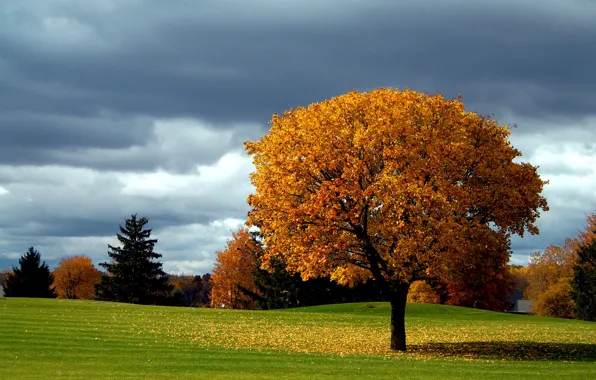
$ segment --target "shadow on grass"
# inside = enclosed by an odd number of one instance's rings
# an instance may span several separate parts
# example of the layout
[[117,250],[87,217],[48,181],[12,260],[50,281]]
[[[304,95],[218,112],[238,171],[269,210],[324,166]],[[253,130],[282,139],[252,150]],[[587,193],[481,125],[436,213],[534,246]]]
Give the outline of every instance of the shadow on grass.
[[418,345],[411,345],[407,348],[410,353],[426,355],[441,356],[454,356],[470,358],[476,358],[504,360],[545,360],[578,361],[596,361],[596,344],[552,343],[526,342],[503,342],[493,341],[491,342],[472,342],[450,343],[433,343]]

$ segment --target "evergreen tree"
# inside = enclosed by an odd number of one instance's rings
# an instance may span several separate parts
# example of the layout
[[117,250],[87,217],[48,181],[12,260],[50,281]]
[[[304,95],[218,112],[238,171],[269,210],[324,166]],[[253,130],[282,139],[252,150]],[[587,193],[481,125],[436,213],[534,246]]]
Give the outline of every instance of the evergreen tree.
[[144,217],[138,219],[135,213],[129,219],[125,220],[125,225],[120,227],[117,237],[121,244],[120,248],[108,245],[111,262],[98,264],[108,271],[96,287],[97,298],[101,300],[145,304],[165,304],[173,287],[168,282],[168,277],[162,269],[162,264],[154,260],[161,258],[160,254],[154,252],[154,247],[158,239],[150,239],[152,229],[143,229],[149,220]]
[[240,286],[240,290],[245,294],[251,297],[255,302],[255,306],[259,309],[278,309],[301,306],[300,301],[300,286],[303,281],[298,274],[290,274],[286,269],[285,265],[279,260],[272,260],[271,265],[271,271],[261,269],[259,264],[253,273],[253,277],[255,286],[255,292]]
[[578,252],[577,260],[574,269],[574,277],[572,282],[573,296],[575,303],[575,312],[578,318],[590,321],[596,321],[596,238],[589,243],[582,246]]
[[45,298],[54,298],[55,294],[51,287],[54,279],[46,263],[41,261],[39,252],[32,247],[30,247],[27,252],[23,254],[19,260],[19,268],[13,266],[13,273],[5,280],[4,292],[6,297],[22,297]]
[[198,303],[205,307],[209,306],[211,302],[211,293],[213,285],[211,278],[211,274],[207,273],[201,277],[201,289],[198,295]]

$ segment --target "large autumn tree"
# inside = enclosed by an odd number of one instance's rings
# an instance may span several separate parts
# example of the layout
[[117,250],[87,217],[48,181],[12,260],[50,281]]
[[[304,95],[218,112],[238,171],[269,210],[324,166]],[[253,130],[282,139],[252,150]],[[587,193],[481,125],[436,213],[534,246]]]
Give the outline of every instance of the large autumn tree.
[[168,282],[168,277],[162,268],[162,263],[156,260],[163,256],[153,251],[158,239],[151,239],[151,229],[145,228],[148,223],[148,219],[144,217],[139,218],[135,213],[130,218],[125,220],[124,226],[120,226],[117,236],[120,246],[108,245],[111,261],[98,264],[106,269],[108,273],[104,275],[96,286],[96,297],[101,300],[145,304],[158,304],[165,303],[173,287]]
[[70,257],[66,257],[62,259],[56,268],[53,273],[54,280],[53,284],[53,288],[58,298],[71,299],[95,299],[95,290],[94,286],[101,280],[101,274],[94,266],[90,258],[82,255],[77,255]]
[[214,307],[220,307],[234,309],[241,309],[252,308],[254,303],[253,299],[249,294],[256,291],[253,275],[263,251],[261,244],[246,228],[241,228],[233,233],[232,237],[227,243],[226,248],[222,251],[218,251],[212,277],[211,278],[213,286],[211,296],[211,302]]
[[[546,200],[540,195],[544,184],[533,165],[518,161],[521,153],[508,142],[509,129],[489,117],[466,111],[460,98],[448,101],[440,95],[429,95],[408,90],[380,89],[365,93],[352,92],[326,101],[273,116],[269,133],[256,142],[246,142],[245,147],[253,159],[256,170],[250,177],[256,191],[247,200],[252,208],[247,223],[259,227],[266,245],[265,266],[268,257],[283,257],[289,270],[301,273],[304,279],[329,275],[339,283],[350,283],[358,279],[373,278],[391,301],[391,349],[406,350],[404,314],[409,287],[415,281],[431,278],[450,280],[454,271],[462,264],[496,245],[503,245],[510,234],[539,233],[534,223],[540,211],[547,209]],[[503,255],[510,255],[506,249],[496,249]]]

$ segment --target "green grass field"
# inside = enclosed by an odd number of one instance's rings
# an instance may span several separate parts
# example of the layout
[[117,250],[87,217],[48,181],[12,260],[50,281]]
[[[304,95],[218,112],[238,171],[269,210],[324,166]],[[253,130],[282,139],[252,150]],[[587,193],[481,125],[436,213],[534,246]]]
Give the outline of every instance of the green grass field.
[[389,305],[384,303],[348,304],[275,311],[233,311],[206,309],[158,307],[87,301],[4,298],[0,300],[0,379],[326,379],[447,379],[460,378],[475,379],[596,378],[596,323],[513,315],[437,305],[409,304],[407,308],[408,354],[388,352],[389,332]]

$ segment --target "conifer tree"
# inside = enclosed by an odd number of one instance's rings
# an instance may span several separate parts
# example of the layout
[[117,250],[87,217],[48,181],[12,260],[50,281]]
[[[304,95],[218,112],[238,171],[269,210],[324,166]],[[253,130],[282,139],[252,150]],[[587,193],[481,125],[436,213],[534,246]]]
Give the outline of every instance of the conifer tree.
[[13,266],[13,273],[8,276],[4,289],[5,297],[22,297],[45,298],[54,298],[55,294],[51,287],[53,281],[53,277],[46,263],[41,261],[39,252],[31,246],[26,253],[22,255],[19,261],[19,268]]
[[103,276],[100,282],[96,287],[96,297],[101,300],[145,304],[160,304],[165,303],[173,287],[168,282],[168,277],[162,268],[162,263],[154,260],[161,258],[161,254],[154,252],[154,247],[158,239],[150,239],[152,229],[144,229],[149,220],[145,217],[139,218],[134,213],[129,219],[125,220],[125,225],[120,227],[117,237],[121,245],[120,247],[108,245],[111,262],[98,264],[107,270],[107,274]]
[[577,317],[584,320],[592,321],[596,321],[596,237],[590,243],[582,246],[578,252],[577,260],[574,269],[574,277],[572,283],[572,292],[575,303],[575,312]]

